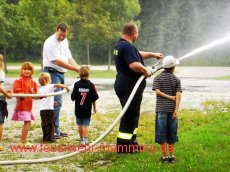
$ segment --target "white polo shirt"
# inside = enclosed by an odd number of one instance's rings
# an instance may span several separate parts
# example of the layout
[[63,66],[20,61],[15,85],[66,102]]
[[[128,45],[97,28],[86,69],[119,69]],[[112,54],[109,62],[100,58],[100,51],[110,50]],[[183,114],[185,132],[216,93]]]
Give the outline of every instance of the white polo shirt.
[[46,40],[43,47],[43,66],[46,67],[51,67],[59,71],[60,72],[65,72],[68,70],[66,69],[56,65],[51,61],[53,61],[57,59],[60,59],[67,63],[70,58],[72,58],[71,51],[70,53],[68,41],[66,37],[63,41],[59,41],[55,33],[48,38]]

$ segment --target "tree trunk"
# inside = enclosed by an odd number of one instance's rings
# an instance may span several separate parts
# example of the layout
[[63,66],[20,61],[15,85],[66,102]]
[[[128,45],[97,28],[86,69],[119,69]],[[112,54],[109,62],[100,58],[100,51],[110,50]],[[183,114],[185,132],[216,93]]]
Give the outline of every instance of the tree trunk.
[[43,69],[43,46],[41,44],[41,57],[40,55],[41,61],[41,72]]
[[108,71],[112,70],[111,69],[111,47],[109,43],[108,50]]
[[8,72],[7,67],[7,47],[5,46],[3,46],[4,52],[4,57],[5,69],[5,73],[7,73]]
[[90,61],[89,50],[89,43],[87,43],[86,47],[87,45],[87,64],[90,65]]

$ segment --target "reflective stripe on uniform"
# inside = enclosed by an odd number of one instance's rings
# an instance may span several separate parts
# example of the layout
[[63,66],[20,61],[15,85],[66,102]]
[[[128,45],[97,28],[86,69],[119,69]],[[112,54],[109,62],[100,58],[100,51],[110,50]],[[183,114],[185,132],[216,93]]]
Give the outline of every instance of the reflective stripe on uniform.
[[118,50],[114,50],[113,54],[116,55],[118,55]]
[[134,132],[133,133],[135,136],[137,134],[138,128],[135,128]]
[[130,140],[132,138],[133,134],[127,133],[118,132],[118,136],[116,137],[123,139]]

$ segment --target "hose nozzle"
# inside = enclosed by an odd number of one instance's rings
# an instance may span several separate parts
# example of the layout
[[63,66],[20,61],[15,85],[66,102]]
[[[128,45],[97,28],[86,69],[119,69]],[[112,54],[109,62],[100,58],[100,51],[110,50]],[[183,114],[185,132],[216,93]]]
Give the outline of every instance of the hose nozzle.
[[151,69],[150,70],[152,74],[152,75],[159,70],[161,70],[163,68],[162,65],[158,66],[161,62],[162,61],[159,61],[151,67],[153,68]]

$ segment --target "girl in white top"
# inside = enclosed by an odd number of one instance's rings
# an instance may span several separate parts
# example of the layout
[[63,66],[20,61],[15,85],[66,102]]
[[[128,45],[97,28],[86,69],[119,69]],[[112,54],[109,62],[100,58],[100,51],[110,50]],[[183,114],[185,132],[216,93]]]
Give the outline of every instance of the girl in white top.
[[[55,141],[54,132],[54,97],[52,96],[49,97],[41,99],[40,106],[41,125],[43,133],[43,142],[53,142]],[[41,86],[38,92],[42,94],[53,93],[56,88],[64,88],[68,91],[69,91],[69,87],[65,85],[61,84],[51,84],[51,78],[49,73],[44,72],[40,74],[39,78],[39,82]]]
[[1,144],[2,139],[3,127],[5,116],[6,118],[8,114],[7,107],[6,98],[10,99],[11,97],[10,93],[8,92],[10,91],[5,91],[3,87],[3,84],[5,80],[5,76],[4,67],[5,69],[3,56],[4,55],[0,54],[0,93],[3,93],[1,94],[0,95],[0,151],[4,150],[3,149],[3,146]]

